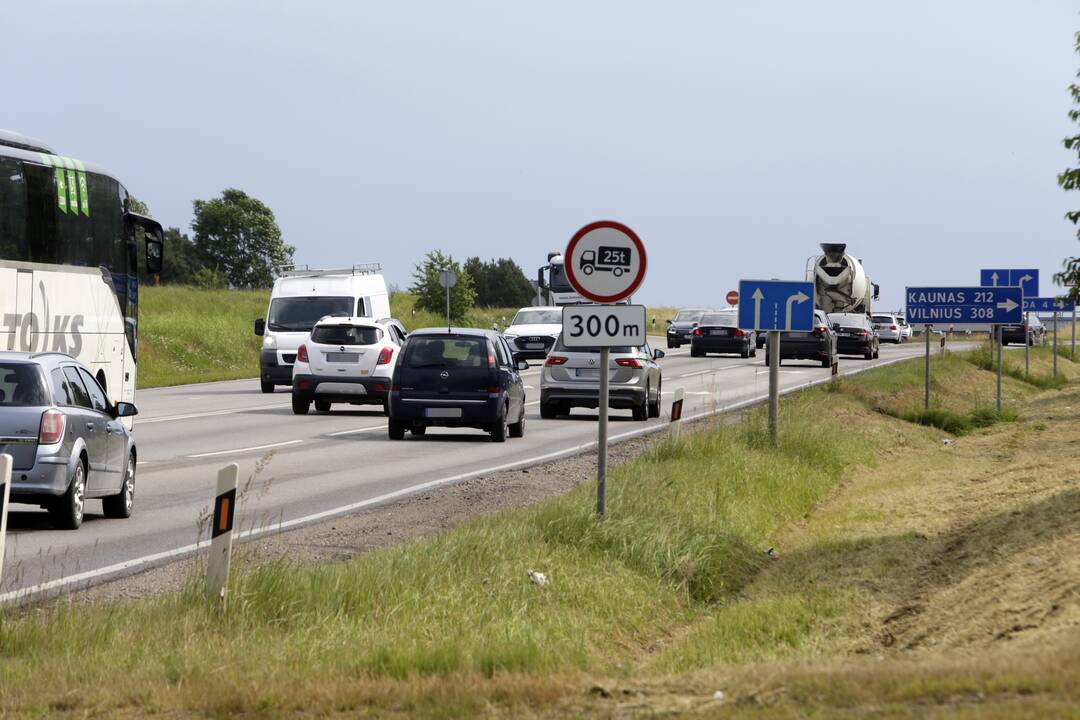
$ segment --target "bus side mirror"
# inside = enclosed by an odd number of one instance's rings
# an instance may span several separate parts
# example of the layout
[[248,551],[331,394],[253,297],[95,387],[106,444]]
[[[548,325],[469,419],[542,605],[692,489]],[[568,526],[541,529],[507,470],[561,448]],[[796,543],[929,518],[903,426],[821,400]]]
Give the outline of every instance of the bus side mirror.
[[146,234],[146,270],[149,275],[157,275],[161,273],[163,265],[163,238],[159,229]]
[[265,319],[259,318],[254,321],[254,332],[256,336],[263,336],[265,333]]

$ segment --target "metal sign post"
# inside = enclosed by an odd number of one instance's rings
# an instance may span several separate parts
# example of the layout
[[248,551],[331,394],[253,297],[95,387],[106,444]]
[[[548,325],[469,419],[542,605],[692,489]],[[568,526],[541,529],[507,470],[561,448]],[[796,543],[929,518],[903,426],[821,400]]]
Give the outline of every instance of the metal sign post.
[[1030,375],[1030,347],[1032,339],[1030,335],[1030,313],[1025,311],[1024,318],[1025,340],[1025,376]]
[[1053,330],[1054,334],[1053,341],[1053,377],[1056,378],[1058,371],[1058,316],[1059,314],[1057,309],[1055,309],[1053,315]]
[[768,335],[769,355],[770,359],[769,370],[769,393],[768,416],[768,429],[771,442],[775,444],[778,438],[779,391],[780,341],[780,330],[769,330]]
[[6,529],[10,491],[10,483],[13,464],[13,457],[9,454],[0,454],[0,581],[2,581],[5,550]]
[[925,376],[924,399],[924,409],[928,410],[930,403],[930,381],[931,377],[930,373],[931,351],[930,347],[931,341],[930,337],[932,325],[924,325],[925,343]]
[[[568,349],[576,347],[599,348],[599,365],[597,500],[597,517],[602,520],[606,514],[606,485],[608,450],[608,425],[610,390],[610,348],[614,346],[642,347],[646,345],[646,309],[639,305],[611,305],[627,298],[641,285],[647,268],[647,256],[642,241],[628,226],[612,221],[598,221],[585,226],[573,235],[563,256],[567,280],[581,296],[601,305],[564,306],[562,321],[562,342]],[[645,403],[650,403],[646,392]]]
[[439,272],[439,284],[446,289],[446,320],[448,331],[449,332],[451,328],[450,303],[450,289],[456,285],[457,281],[457,277],[454,271],[448,269]]
[[996,389],[996,409],[999,414],[1002,406],[1002,384],[1003,348],[1003,326],[997,324],[996,329],[997,351],[997,366]]

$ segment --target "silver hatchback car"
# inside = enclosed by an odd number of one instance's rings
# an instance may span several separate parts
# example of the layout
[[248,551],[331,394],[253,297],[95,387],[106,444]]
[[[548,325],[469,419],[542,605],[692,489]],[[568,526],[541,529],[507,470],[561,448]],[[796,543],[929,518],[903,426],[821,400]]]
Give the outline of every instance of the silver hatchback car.
[[104,515],[111,518],[129,518],[133,508],[136,459],[135,439],[119,419],[137,414],[135,406],[126,402],[112,403],[88,369],[70,356],[54,353],[0,352],[0,452],[14,456],[10,493],[11,502],[37,504],[48,510],[55,527],[76,530],[83,521],[86,499],[101,498]]
[[[566,348],[560,335],[546,360],[541,375],[540,415],[546,419],[568,414],[573,407],[598,408],[600,384],[599,348]],[[609,354],[609,407],[619,409],[632,409],[634,420],[646,420],[651,417],[659,417],[662,391],[662,370],[656,361],[666,354],[661,350],[653,350],[646,345],[638,347],[612,347]]]

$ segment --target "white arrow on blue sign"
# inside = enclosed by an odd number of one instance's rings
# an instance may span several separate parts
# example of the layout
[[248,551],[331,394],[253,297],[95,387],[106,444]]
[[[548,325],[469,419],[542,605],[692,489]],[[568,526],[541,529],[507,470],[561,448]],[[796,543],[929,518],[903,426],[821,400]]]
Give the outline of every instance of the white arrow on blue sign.
[[743,329],[809,331],[813,329],[814,287],[813,282],[760,280],[741,280],[739,286],[739,327]]
[[1027,312],[1048,313],[1057,312],[1070,312],[1074,310],[1075,304],[1069,301],[1053,297],[1045,298],[1030,298],[1025,295],[1024,302],[1024,310]]
[[1017,286],[1022,287],[1025,297],[1035,297],[1039,295],[1039,269],[982,269],[980,273],[980,285],[985,286],[999,287],[1006,286]]
[[980,286],[976,287],[906,287],[906,301],[907,321],[912,324],[1020,324],[1023,320],[1023,291],[1019,286],[1011,287]]

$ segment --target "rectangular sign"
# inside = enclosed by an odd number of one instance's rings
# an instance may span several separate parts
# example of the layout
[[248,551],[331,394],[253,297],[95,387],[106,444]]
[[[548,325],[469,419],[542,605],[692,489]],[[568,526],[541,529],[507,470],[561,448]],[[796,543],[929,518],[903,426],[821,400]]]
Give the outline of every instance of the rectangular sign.
[[906,316],[909,323],[914,325],[969,324],[1018,324],[1023,322],[1023,290],[1019,287],[1003,287],[982,286],[978,287],[906,287]]
[[743,329],[809,331],[813,329],[814,285],[811,281],[741,280],[739,286],[739,327]]
[[1018,286],[1022,288],[1026,297],[1035,297],[1039,295],[1039,271],[1035,269],[982,269],[980,273],[980,286],[998,287],[1007,286]]
[[563,307],[563,316],[562,343],[566,348],[583,348],[625,346],[639,347],[646,344],[646,308],[641,305],[576,305]]
[[1056,312],[1072,312],[1076,304],[1066,300],[1052,297],[1048,298],[1028,297],[1025,294],[1024,303],[1024,309],[1026,312],[1049,313]]

